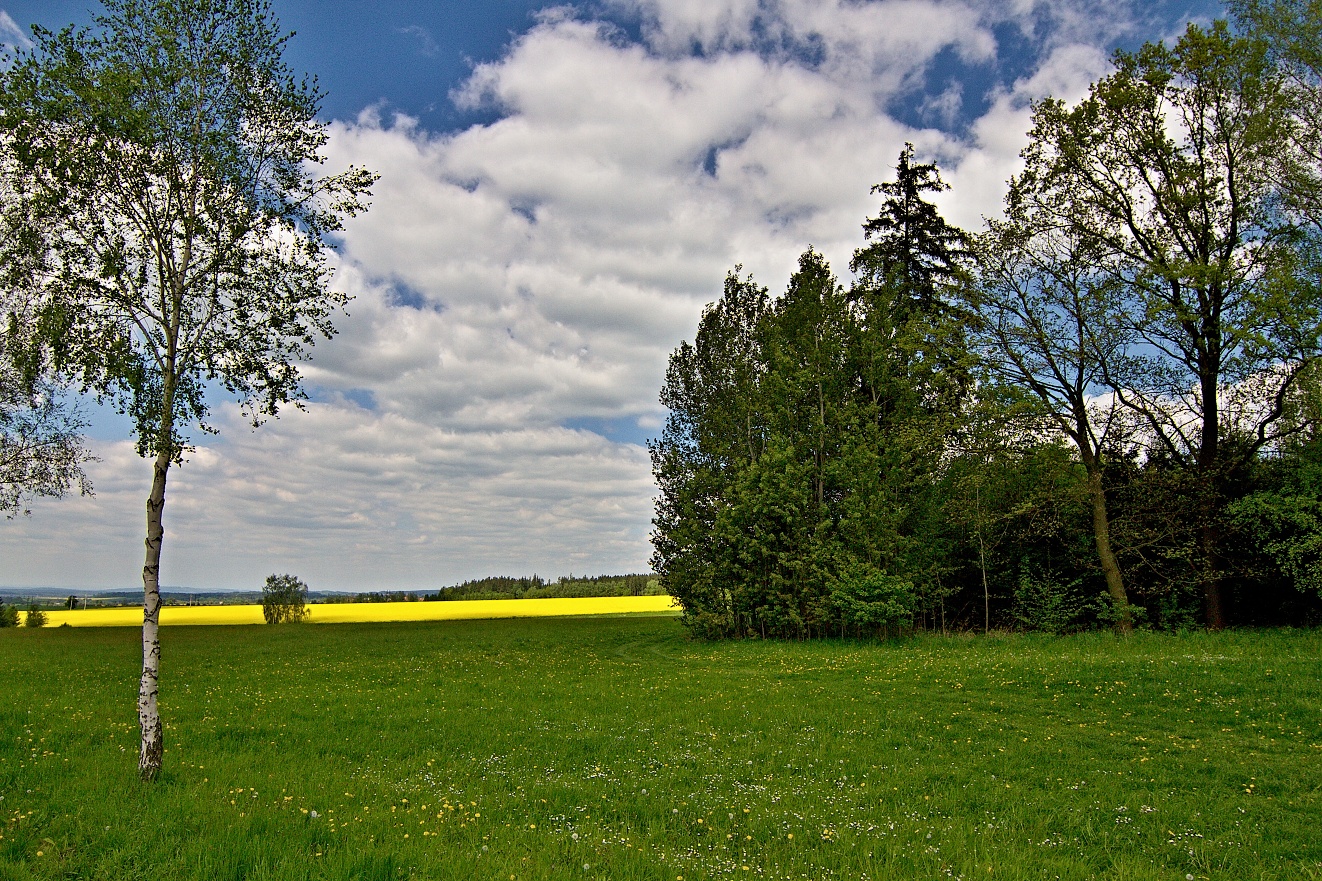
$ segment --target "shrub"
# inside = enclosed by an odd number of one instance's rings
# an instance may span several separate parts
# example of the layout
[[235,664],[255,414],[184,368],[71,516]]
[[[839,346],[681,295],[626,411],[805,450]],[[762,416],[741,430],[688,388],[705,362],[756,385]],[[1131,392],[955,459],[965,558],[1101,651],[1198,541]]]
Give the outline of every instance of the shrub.
[[308,588],[301,580],[291,575],[273,575],[267,578],[262,590],[263,617],[267,624],[300,623],[308,617],[309,613],[306,607]]
[[1054,634],[1063,634],[1083,629],[1089,612],[1094,611],[1083,591],[1081,578],[1063,579],[1051,570],[1036,571],[1026,560],[1021,562],[1019,578],[1015,589],[1013,613],[1015,621],[1024,629]]
[[35,628],[43,627],[47,621],[45,613],[34,604],[28,607],[25,619],[25,626]]
[[0,604],[0,627],[15,627],[19,626],[19,611],[16,605],[8,605]]
[[857,576],[844,578],[837,582],[831,592],[831,602],[840,615],[840,619],[845,628],[864,633],[891,634],[912,628],[915,611],[915,599],[913,585],[910,581],[873,571]]

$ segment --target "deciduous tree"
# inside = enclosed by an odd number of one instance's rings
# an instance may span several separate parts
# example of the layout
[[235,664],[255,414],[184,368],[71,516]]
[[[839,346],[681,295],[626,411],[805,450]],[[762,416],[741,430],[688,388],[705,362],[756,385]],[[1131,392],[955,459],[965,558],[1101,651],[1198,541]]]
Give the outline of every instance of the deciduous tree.
[[1121,569],[1112,545],[1109,515],[1103,477],[1103,457],[1122,443],[1124,424],[1117,399],[1107,391],[1103,369],[1123,353],[1133,338],[1132,325],[1123,314],[1116,277],[1100,268],[1094,254],[1067,229],[1055,228],[1023,204],[1011,204],[1007,221],[993,221],[979,241],[980,284],[975,295],[980,317],[974,334],[987,373],[997,382],[1028,391],[1037,401],[1048,423],[1072,442],[1085,472],[1097,555],[1116,614],[1116,630],[1127,634],[1133,626]]
[[308,616],[307,604],[308,586],[295,576],[273,574],[267,578],[262,589],[262,603],[264,620],[269,624],[302,623]]
[[328,134],[316,117],[320,94],[314,83],[296,78],[281,58],[286,41],[265,0],[107,0],[93,30],[34,31],[34,47],[16,53],[0,81],[0,147],[5,153],[7,235],[0,258],[22,266],[35,285],[36,329],[52,368],[84,389],[114,402],[134,420],[138,451],[153,460],[144,569],[143,663],[138,705],[141,733],[140,774],[151,779],[162,766],[163,740],[158,704],[160,568],[167,477],[171,466],[182,462],[193,426],[208,432],[208,393],[222,390],[239,398],[254,425],[301,397],[298,366],[317,337],[332,335],[332,317],[348,298],[329,288],[328,235],[361,207],[374,175],[359,168],[324,177],[315,173]]
[[1010,200],[1079,244],[1099,270],[1112,276],[1119,315],[1128,322],[1133,342],[1099,364],[1107,387],[1141,424],[1151,449],[1197,474],[1201,532],[1199,572],[1208,627],[1223,627],[1223,509],[1231,476],[1279,436],[1279,418],[1299,371],[1318,355],[1319,301],[1311,281],[1301,272],[1300,229],[1279,212],[1273,158],[1289,138],[1291,102],[1261,43],[1235,36],[1222,21],[1206,29],[1192,25],[1174,45],[1148,44],[1136,52],[1117,54],[1115,71],[1094,85],[1088,97],[1073,108],[1053,99],[1036,105],[1024,173],[1012,182]]

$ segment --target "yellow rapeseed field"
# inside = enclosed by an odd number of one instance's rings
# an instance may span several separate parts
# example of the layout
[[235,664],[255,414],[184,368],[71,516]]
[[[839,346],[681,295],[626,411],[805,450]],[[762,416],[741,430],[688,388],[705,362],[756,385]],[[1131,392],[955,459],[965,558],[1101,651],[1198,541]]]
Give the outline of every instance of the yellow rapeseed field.
[[[616,614],[665,612],[675,610],[670,596],[528,599],[461,601],[322,604],[309,605],[308,623],[349,623]],[[161,609],[161,625],[214,625],[263,624],[262,606],[258,605],[228,606],[166,606]],[[96,627],[141,626],[142,620],[141,607],[117,608],[46,612],[47,626],[63,625]]]

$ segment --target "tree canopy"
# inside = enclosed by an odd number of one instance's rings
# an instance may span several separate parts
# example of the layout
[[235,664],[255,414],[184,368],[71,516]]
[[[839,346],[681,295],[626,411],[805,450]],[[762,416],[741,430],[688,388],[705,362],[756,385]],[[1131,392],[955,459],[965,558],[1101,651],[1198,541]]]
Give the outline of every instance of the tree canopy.
[[1051,97],[1035,104],[1022,172],[1009,181],[1005,212],[973,237],[948,224],[929,198],[946,190],[935,163],[918,161],[911,144],[901,151],[893,180],[873,187],[884,199],[851,263],[855,278],[845,287],[811,248],[778,298],[735,270],[689,343],[674,353],[661,398],[671,414],[651,453],[658,487],[654,566],[695,632],[715,636],[820,636],[943,622],[1066,630],[1083,626],[1187,625],[1322,620],[1322,487],[1318,358],[1322,341],[1318,218],[1322,5],[1312,0],[1245,0],[1231,4],[1237,24],[1192,25],[1178,38],[1115,54],[1113,68],[1075,105]]

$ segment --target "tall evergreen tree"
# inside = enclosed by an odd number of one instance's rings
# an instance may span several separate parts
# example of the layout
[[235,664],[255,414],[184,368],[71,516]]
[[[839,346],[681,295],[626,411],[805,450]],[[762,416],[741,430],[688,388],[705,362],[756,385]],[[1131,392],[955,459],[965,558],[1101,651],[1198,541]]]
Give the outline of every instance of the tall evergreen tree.
[[907,142],[897,161],[895,180],[874,185],[872,193],[885,195],[880,213],[864,222],[863,229],[867,244],[855,252],[850,268],[865,282],[858,289],[888,285],[898,287],[906,296],[899,302],[912,304],[924,310],[935,311],[949,305],[942,289],[961,281],[961,266],[967,256],[968,238],[963,231],[947,223],[933,203],[924,198],[924,194],[941,192],[950,188],[941,178],[936,163],[915,163],[913,145]]

